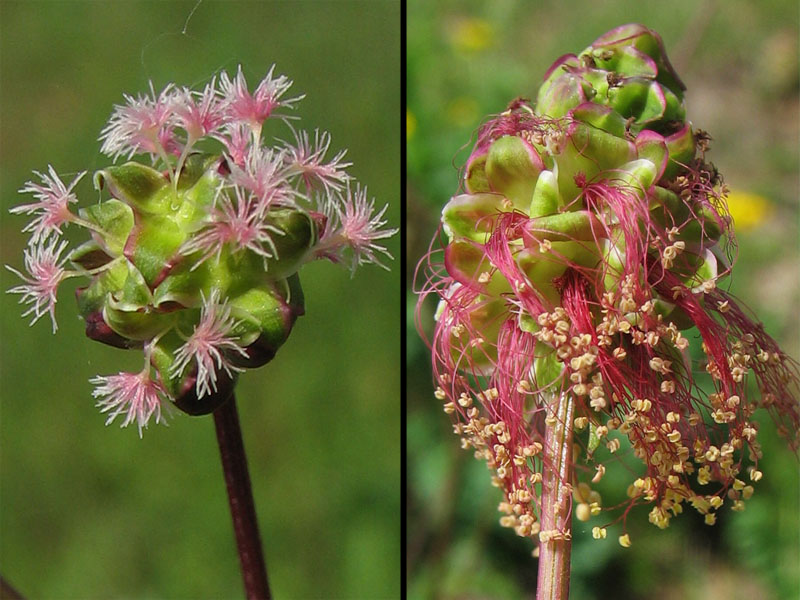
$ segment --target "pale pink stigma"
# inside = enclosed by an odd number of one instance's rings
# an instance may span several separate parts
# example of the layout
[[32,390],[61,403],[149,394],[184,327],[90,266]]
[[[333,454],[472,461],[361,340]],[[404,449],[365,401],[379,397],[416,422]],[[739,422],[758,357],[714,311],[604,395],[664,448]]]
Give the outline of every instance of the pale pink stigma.
[[217,81],[213,79],[200,93],[184,88],[176,92],[172,98],[172,108],[179,124],[186,132],[190,141],[196,140],[206,135],[215,133],[222,127],[226,120],[226,113],[215,86]]
[[301,175],[307,189],[311,189],[316,184],[321,185],[328,195],[332,190],[341,191],[351,177],[344,170],[353,164],[343,160],[347,150],[341,150],[329,162],[325,163],[325,156],[328,152],[331,140],[329,133],[315,130],[314,144],[310,142],[309,134],[305,130],[299,133],[295,132],[295,145],[286,144],[286,155],[285,160],[289,168],[290,175]]
[[23,193],[32,193],[38,202],[12,207],[9,211],[14,214],[35,214],[36,216],[22,231],[32,231],[31,243],[35,244],[46,239],[52,233],[61,234],[61,225],[74,220],[75,216],[70,212],[69,205],[78,201],[77,197],[72,191],[75,186],[85,174],[85,171],[78,174],[68,186],[63,183],[52,166],[49,166],[49,174],[43,174],[37,171],[33,172],[41,179],[42,185],[29,181],[18,192]]
[[65,240],[59,243],[59,238],[53,237],[48,244],[42,243],[24,250],[24,257],[25,267],[30,277],[24,275],[6,264],[6,268],[19,276],[27,283],[9,289],[8,293],[21,293],[20,303],[28,303],[32,305],[21,315],[24,317],[30,314],[34,315],[31,326],[45,314],[49,312],[53,326],[53,334],[57,329],[57,323],[55,317],[55,305],[57,301],[56,295],[58,286],[65,277],[64,262],[68,259],[59,257],[68,244]]
[[121,372],[116,375],[94,377],[89,381],[98,387],[93,391],[93,397],[100,398],[96,405],[104,413],[109,413],[106,422],[108,426],[118,415],[126,415],[120,427],[125,427],[136,421],[141,439],[142,429],[146,427],[151,417],[155,416],[155,422],[160,423],[162,419],[161,410],[162,402],[170,396],[162,385],[150,378],[149,370],[146,369],[139,373],[131,373]]
[[100,138],[102,142],[101,151],[116,160],[120,156],[130,157],[139,152],[147,152],[153,155],[159,155],[163,152],[162,139],[168,138],[169,122],[172,115],[172,84],[168,85],[157,97],[151,84],[151,95],[133,97],[125,94],[126,105],[116,105],[107,126],[102,130]]
[[181,375],[193,359],[197,366],[196,385],[197,397],[201,398],[217,391],[217,373],[222,368],[231,377],[233,371],[244,371],[233,365],[224,355],[229,352],[235,352],[246,357],[246,353],[231,334],[237,323],[231,315],[231,308],[226,301],[220,303],[220,292],[215,288],[207,299],[204,295],[200,320],[187,340],[175,353],[175,362],[170,370],[170,377],[175,378]]
[[280,229],[267,223],[259,199],[238,187],[234,187],[235,200],[227,193],[221,191],[217,206],[212,211],[210,221],[181,248],[181,253],[187,256],[196,252],[203,252],[195,267],[215,254],[219,257],[223,248],[227,245],[235,252],[247,249],[267,259],[278,255],[271,235],[283,233]]
[[320,241],[317,250],[317,255],[339,263],[344,260],[344,251],[349,248],[352,252],[350,268],[353,272],[358,266],[373,263],[387,270],[387,266],[381,263],[378,255],[382,254],[392,260],[391,254],[382,246],[376,243],[376,240],[388,238],[397,233],[398,229],[381,229],[388,222],[383,217],[388,206],[385,206],[375,214],[374,199],[367,201],[367,189],[358,186],[354,194],[348,186],[345,196],[339,205],[328,202],[320,202],[320,209],[333,225],[327,228]]
[[231,172],[231,181],[236,185],[248,190],[258,198],[262,212],[266,212],[271,206],[295,206],[294,193],[288,184],[287,173],[282,152],[260,147],[252,147],[247,154],[242,168],[234,164],[229,165]]
[[236,75],[232,81],[224,71],[220,78],[220,86],[226,103],[228,115],[232,118],[249,124],[255,131],[260,132],[262,123],[271,116],[275,109],[283,107],[292,108],[295,103],[304,97],[302,96],[282,100],[280,99],[291,86],[293,82],[283,75],[273,79],[274,64],[265,77],[251,95],[248,90],[247,83],[240,66]]
[[241,167],[243,166],[248,155],[252,139],[252,135],[251,131],[247,125],[240,123],[227,123],[214,137],[224,144],[227,150],[227,156],[232,163]]

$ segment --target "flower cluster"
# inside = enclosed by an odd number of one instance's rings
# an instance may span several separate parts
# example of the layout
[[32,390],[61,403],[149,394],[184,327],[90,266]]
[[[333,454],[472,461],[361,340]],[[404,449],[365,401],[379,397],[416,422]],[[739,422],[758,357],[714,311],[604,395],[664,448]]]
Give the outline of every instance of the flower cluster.
[[[688,504],[701,513],[709,525],[723,504],[740,511],[759,477],[760,448],[753,413],[758,407],[768,408],[795,452],[800,442],[800,406],[796,399],[797,366],[719,283],[729,271],[735,246],[725,203],[725,185],[706,157],[709,136],[686,121],[682,82],[669,64],[658,34],[640,25],[626,25],[606,33],[580,54],[563,56],[548,71],[534,107],[520,98],[482,127],[466,166],[462,192],[443,208],[442,229],[446,239],[442,261],[433,249],[426,260],[422,296],[438,295],[439,303],[431,345],[437,397],[451,416],[463,446],[488,462],[495,485],[504,491],[501,523],[542,542],[570,537],[569,516],[586,521],[604,511],[603,499],[593,487],[605,474],[608,462],[640,460],[623,502],[615,506],[624,520],[633,504],[651,503],[650,522],[662,528]],[[605,523],[592,529],[595,538],[606,537]],[[631,539],[624,533],[619,542],[626,547]]]
[[[24,254],[25,274],[10,267],[24,282],[8,291],[19,294],[33,323],[48,313],[56,332],[55,308],[59,286],[66,278],[85,277],[90,282],[77,290],[78,303],[88,337],[121,348],[140,348],[145,353],[142,372],[93,378],[98,405],[110,421],[122,414],[123,426],[136,421],[140,433],[151,417],[158,423],[171,402],[190,414],[206,414],[230,397],[238,372],[270,361],[305,308],[297,270],[308,261],[324,258],[351,268],[392,257],[379,242],[395,234],[366,192],[348,173],[344,149],[328,159],[331,138],[327,132],[296,131],[289,113],[304,96],[287,96],[293,81],[274,74],[274,65],[252,93],[240,68],[234,77],[223,72],[200,91],[169,85],[159,93],[125,97],[125,104],[116,106],[100,137],[103,152],[114,159],[148,155],[152,165],[130,161],[96,171],[93,185],[111,197],[74,211],[78,198],[73,190],[85,171],[66,185],[51,166],[46,174],[35,172],[40,182],[28,182],[19,192],[32,194],[36,201],[10,209],[12,213],[34,216],[24,230],[32,233]],[[267,145],[261,137],[264,121],[276,118],[286,123],[294,139]],[[67,224],[86,228],[92,239],[70,251],[61,234]]]

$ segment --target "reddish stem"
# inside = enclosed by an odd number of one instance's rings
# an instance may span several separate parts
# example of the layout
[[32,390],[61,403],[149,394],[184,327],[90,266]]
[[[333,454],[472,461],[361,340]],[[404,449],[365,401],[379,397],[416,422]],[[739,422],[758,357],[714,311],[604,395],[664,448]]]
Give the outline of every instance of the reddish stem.
[[235,534],[247,600],[262,600],[271,598],[261,544],[247,463],[235,400],[234,395],[214,411],[214,419]]
[[571,539],[571,498],[572,450],[574,405],[572,393],[564,392],[547,397],[547,415],[545,436],[541,512],[541,528],[539,550],[539,565],[536,600],[568,600],[569,594]]

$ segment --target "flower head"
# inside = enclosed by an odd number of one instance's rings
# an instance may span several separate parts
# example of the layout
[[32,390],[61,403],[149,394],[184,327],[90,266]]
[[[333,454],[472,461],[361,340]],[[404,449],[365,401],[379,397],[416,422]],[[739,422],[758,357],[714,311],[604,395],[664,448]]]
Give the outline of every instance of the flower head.
[[[718,283],[729,271],[733,236],[725,206],[726,190],[716,169],[705,158],[709,138],[684,121],[683,86],[664,55],[660,37],[642,26],[629,25],[604,35],[578,56],[563,56],[547,74],[534,107],[519,99],[481,128],[464,175],[464,193],[453,197],[442,212],[443,254],[432,253],[422,294],[440,297],[431,345],[437,396],[465,446],[487,461],[495,484],[505,492],[502,523],[542,542],[566,535],[564,521],[552,520],[553,489],[573,489],[576,517],[587,520],[604,509],[602,497],[592,488],[625,447],[640,463],[624,496],[611,502],[627,510],[635,504],[653,504],[649,521],[662,528],[688,504],[707,517],[727,502],[742,508],[745,473],[756,472],[761,453],[753,414],[758,406],[768,407],[795,451],[800,443],[800,404],[795,396],[799,368]],[[687,329],[696,329],[709,382],[693,373]],[[750,394],[746,380],[755,380],[762,398]],[[593,84],[608,87],[590,95]]]
[[35,244],[44,240],[52,233],[60,235],[62,225],[71,221],[75,218],[69,207],[73,203],[77,203],[77,198],[72,191],[75,186],[85,174],[85,171],[78,174],[68,186],[64,184],[51,165],[48,168],[49,174],[34,172],[41,180],[41,184],[28,181],[19,193],[32,193],[38,202],[16,206],[9,210],[14,214],[35,214],[36,216],[22,231],[32,231],[30,243]]
[[162,421],[162,405],[168,397],[168,393],[162,385],[150,378],[149,369],[145,368],[141,373],[131,373],[121,372],[116,375],[94,377],[89,381],[96,386],[92,393],[94,397],[98,398],[97,407],[101,409],[101,413],[109,413],[106,422],[107,426],[118,416],[125,415],[120,427],[125,427],[135,421],[141,438],[143,428],[147,426],[150,418],[154,416],[156,424]]
[[[374,242],[396,232],[383,230],[385,209],[373,216],[374,201],[367,203],[366,191],[342,197],[345,176],[344,150],[328,161],[324,158],[331,142],[329,134],[316,132],[313,146],[307,133],[291,128],[296,146],[280,140],[267,145],[260,136],[261,124],[282,108],[293,108],[301,97],[285,97],[292,81],[271,69],[251,94],[240,68],[234,78],[223,72],[198,92],[169,83],[160,93],[125,97],[124,105],[115,107],[100,137],[103,151],[113,158],[148,155],[153,166],[133,160],[97,170],[92,180],[101,197],[72,214],[69,207],[79,201],[73,191],[83,172],[67,187],[50,166],[48,174],[37,173],[42,183],[29,182],[19,191],[34,194],[36,201],[11,210],[36,216],[24,229],[32,232],[31,244],[24,254],[26,275],[10,267],[24,282],[8,291],[20,294],[35,322],[49,312],[56,331],[55,308],[57,288],[66,277],[84,277],[89,281],[75,292],[89,338],[119,348],[144,351],[147,366],[143,373],[96,378],[99,406],[113,418],[125,413],[124,425],[137,420],[141,429],[166,401],[191,415],[209,414],[229,398],[239,372],[271,361],[304,310],[299,271],[306,262],[326,256],[340,263],[347,247],[353,252],[353,266],[377,261],[377,254],[387,252]],[[69,222],[88,231],[90,239],[67,253],[76,270],[64,270],[66,242],[58,242],[62,224]],[[327,193],[315,203],[308,195],[308,185],[319,185]],[[333,226],[326,229],[326,214]]]
[[23,313],[23,317],[33,313],[32,325],[45,314],[50,313],[54,334],[57,329],[57,323],[55,317],[55,305],[57,301],[57,289],[67,274],[63,267],[66,258],[60,256],[67,246],[67,241],[61,241],[57,238],[51,238],[49,242],[41,242],[24,250],[24,259],[27,276],[9,266],[5,267],[16,274],[26,282],[24,284],[11,288],[7,292],[21,294],[20,303],[31,303],[30,307]]

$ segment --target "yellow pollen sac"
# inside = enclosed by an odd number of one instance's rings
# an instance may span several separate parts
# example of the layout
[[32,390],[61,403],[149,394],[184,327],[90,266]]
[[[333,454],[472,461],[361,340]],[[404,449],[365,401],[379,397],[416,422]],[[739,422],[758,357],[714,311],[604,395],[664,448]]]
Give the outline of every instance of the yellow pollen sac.
[[439,387],[435,390],[434,394],[435,398],[439,400],[443,400],[446,398],[446,394],[444,390],[440,387]]
[[444,405],[444,412],[448,414],[453,414],[456,410],[455,406],[453,402],[449,402],[445,404]]
[[717,509],[723,505],[724,501],[720,496],[712,496],[708,501],[711,507],[715,509]]
[[591,511],[589,505],[585,503],[579,503],[576,507],[575,511],[575,515],[578,520],[584,522],[588,521],[591,516]]
[[631,541],[629,536],[630,535],[626,533],[625,535],[619,536],[618,541],[621,547],[627,548],[631,546]]
[[592,528],[592,537],[595,539],[605,539],[607,536],[607,532],[606,528],[602,528],[597,526]]
[[758,470],[754,469],[750,471],[750,479],[755,482],[756,482],[762,479],[763,473]]
[[749,486],[745,486],[742,490],[742,497],[743,499],[747,499],[751,498],[754,492],[754,490],[753,486],[747,485]]
[[596,473],[593,477],[591,481],[595,483],[599,482],[604,475],[606,470],[606,467],[601,464],[596,466]]
[[478,278],[478,282],[484,284],[489,282],[490,280],[490,274],[487,272],[481,272]]
[[586,417],[578,417],[574,419],[574,425],[575,429],[579,431],[585,429],[588,424],[588,418]]
[[704,520],[705,524],[711,526],[715,525],[716,519],[716,514],[712,513],[709,513],[705,515]]

